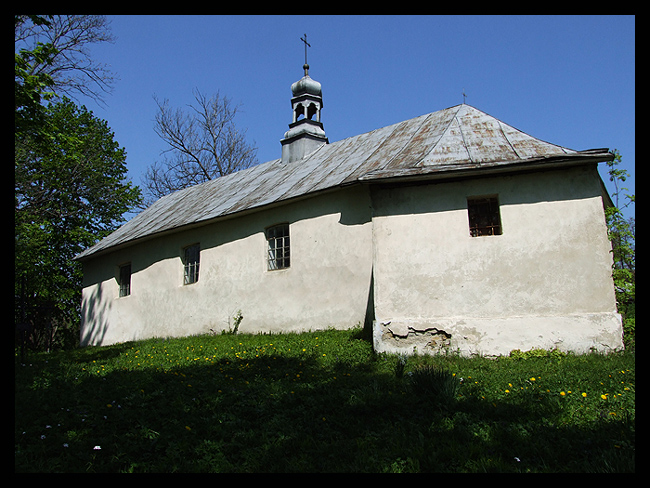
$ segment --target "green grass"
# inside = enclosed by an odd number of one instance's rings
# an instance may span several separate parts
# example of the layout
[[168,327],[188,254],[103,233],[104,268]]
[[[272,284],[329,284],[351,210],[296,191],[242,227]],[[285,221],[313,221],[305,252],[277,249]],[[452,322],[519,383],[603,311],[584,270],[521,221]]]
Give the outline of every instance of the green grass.
[[635,471],[635,358],[633,353],[604,355],[521,354],[504,359],[376,355],[359,331],[328,331],[299,334],[206,336],[169,340],[158,339],[103,347],[93,347],[66,352],[30,354],[24,364],[15,356],[15,471],[20,472],[617,472]]

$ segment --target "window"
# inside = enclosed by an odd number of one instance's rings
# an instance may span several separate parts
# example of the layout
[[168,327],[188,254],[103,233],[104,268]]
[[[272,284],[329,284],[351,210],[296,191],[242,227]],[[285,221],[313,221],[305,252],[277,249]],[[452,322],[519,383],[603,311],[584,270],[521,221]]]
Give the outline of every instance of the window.
[[130,295],[131,267],[131,263],[119,266],[119,297],[122,297]]
[[268,253],[267,258],[268,266],[268,270],[276,270],[290,267],[290,249],[289,224],[281,224],[276,226],[271,227],[266,230],[266,235],[268,246]]
[[502,235],[501,223],[500,219],[498,198],[495,196],[493,197],[476,197],[468,198],[468,210],[470,234],[472,237],[498,235]]
[[184,248],[184,280],[183,284],[185,285],[195,283],[198,281],[199,277],[200,251],[200,244],[195,244]]

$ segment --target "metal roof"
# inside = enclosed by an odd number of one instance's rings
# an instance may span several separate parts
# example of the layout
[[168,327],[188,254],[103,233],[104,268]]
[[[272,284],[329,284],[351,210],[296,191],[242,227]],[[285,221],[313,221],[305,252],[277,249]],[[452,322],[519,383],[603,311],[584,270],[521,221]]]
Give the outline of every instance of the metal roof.
[[219,218],[348,184],[471,175],[478,172],[520,169],[535,166],[611,160],[613,156],[605,149],[577,151],[536,139],[469,105],[462,104],[322,146],[301,160],[290,163],[277,159],[176,192],[163,197],[92,247],[79,254],[75,259],[82,259],[140,239],[190,225],[204,223]]

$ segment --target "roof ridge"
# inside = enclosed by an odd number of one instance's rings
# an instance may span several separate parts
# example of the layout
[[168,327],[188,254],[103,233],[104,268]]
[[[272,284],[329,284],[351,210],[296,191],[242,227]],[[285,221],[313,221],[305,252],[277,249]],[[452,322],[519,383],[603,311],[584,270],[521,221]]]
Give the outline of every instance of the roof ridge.
[[[411,136],[403,143],[401,148],[395,152],[392,156],[382,167],[384,168],[388,167],[395,158],[403,152],[404,148],[408,146],[408,145],[426,122],[435,112],[431,112],[433,113],[424,114],[415,118],[423,117],[423,119],[418,126],[416,130],[412,131]],[[413,119],[408,119],[399,124],[405,123]],[[396,129],[397,128],[393,131],[391,131],[391,136]]]
[[[454,116],[450,118],[449,122],[438,139],[430,148],[427,152],[427,155],[434,150],[437,145],[447,132],[456,114],[461,109],[462,105],[458,105],[425,114],[401,122],[394,125],[400,125],[405,124],[412,120],[419,118],[423,118],[415,130],[413,130],[409,138],[403,143],[401,148],[394,153],[390,159],[386,163],[382,165],[382,168],[388,168],[394,160],[400,156],[404,150],[419,133],[421,128],[434,116],[438,116],[443,112],[449,111],[456,108]],[[374,168],[363,174],[379,170],[381,168]],[[414,166],[415,167],[421,163],[421,161]],[[391,134],[397,130],[397,127]],[[426,158],[426,155],[425,155],[422,159]]]
[[[514,126],[505,122],[498,118],[486,112],[469,105],[467,105],[476,111],[480,112],[497,121],[500,129],[507,141],[512,146],[510,139],[507,136],[503,129],[503,126],[507,127],[525,136],[540,142],[553,146],[562,150],[565,154],[569,154],[579,152],[573,149],[553,143],[547,141],[536,137],[531,135],[526,132],[521,130]],[[513,147],[515,154],[519,157],[523,157]]]
[[[471,154],[463,132],[462,125],[458,118],[458,114],[460,111],[460,107],[454,115],[447,128],[445,132],[438,142],[442,140],[447,131],[451,126],[451,121],[456,120],[457,122],[464,148],[467,153],[468,157],[471,162],[475,162]],[[466,107],[475,108],[468,105]],[[459,107],[466,106],[464,104]]]
[[522,156],[516,149],[513,145],[510,140],[507,136],[503,128],[503,125],[508,125],[497,119],[495,118],[498,124],[500,130],[509,147],[513,150],[514,153],[518,158],[523,159]]

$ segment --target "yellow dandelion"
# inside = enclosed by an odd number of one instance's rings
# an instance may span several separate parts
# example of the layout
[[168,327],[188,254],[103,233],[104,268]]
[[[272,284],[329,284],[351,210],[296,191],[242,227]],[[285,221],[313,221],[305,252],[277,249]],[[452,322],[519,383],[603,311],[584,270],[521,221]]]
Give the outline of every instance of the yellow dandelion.
[[582,395],[583,397],[587,397],[587,393],[585,392],[583,392]]
[[561,396],[565,396],[567,394],[563,391],[561,391],[560,394]]
[[531,377],[530,380],[531,381],[536,381],[535,377]]
[[189,431],[191,431],[191,428],[189,426],[185,426],[185,429]]
[[607,398],[607,394],[601,394],[601,399],[606,400]]

